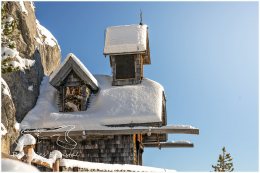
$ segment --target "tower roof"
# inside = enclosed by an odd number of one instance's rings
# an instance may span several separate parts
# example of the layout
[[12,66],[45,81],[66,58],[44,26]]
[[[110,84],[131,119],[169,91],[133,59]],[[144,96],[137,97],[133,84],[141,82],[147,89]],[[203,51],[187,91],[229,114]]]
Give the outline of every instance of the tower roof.
[[116,26],[108,27],[106,30],[105,40],[104,55],[109,55],[128,54],[136,54],[136,53],[145,55],[145,64],[150,64],[149,40],[148,37],[148,26],[146,25],[132,24],[134,25],[128,25]]

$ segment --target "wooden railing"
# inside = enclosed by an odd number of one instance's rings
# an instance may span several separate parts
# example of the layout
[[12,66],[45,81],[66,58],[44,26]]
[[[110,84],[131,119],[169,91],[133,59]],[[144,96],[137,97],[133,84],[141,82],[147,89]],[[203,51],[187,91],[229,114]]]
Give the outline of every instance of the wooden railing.
[[[37,155],[34,151],[34,149],[33,145],[28,145],[23,148],[24,156],[21,158],[20,159],[18,158],[14,155],[9,155],[5,153],[2,153],[2,158],[10,159],[20,161],[31,165],[31,164],[44,167],[50,169],[54,172],[60,172],[60,162],[61,158],[58,157],[53,160],[53,158],[48,158],[50,159],[44,158],[46,161],[38,159],[35,159],[34,156]],[[48,161],[49,159],[49,163]]]

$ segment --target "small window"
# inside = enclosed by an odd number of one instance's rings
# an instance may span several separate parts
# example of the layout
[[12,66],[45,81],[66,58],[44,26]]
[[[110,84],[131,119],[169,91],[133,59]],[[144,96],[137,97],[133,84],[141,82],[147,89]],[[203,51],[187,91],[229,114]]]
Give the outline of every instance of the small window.
[[135,60],[134,55],[120,55],[115,57],[116,71],[116,79],[124,79],[135,78]]

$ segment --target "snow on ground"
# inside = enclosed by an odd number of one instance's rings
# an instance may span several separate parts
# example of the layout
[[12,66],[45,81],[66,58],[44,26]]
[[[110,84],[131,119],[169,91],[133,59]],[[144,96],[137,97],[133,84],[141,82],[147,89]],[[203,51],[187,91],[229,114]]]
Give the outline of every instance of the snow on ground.
[[96,79],[89,71],[85,66],[74,54],[70,53],[69,53],[63,62],[51,75],[49,81],[51,81],[58,73],[70,58],[72,58],[78,65],[85,74],[90,78],[92,82],[94,82],[95,85],[98,86],[98,83]]
[[35,167],[31,165],[24,163],[20,161],[9,159],[1,159],[1,169],[2,167],[1,171],[6,172],[39,172],[39,170]]
[[7,84],[3,78],[1,76],[1,84],[2,92],[3,94],[9,96],[7,97],[11,98],[11,95],[10,90]]
[[105,41],[104,54],[127,53],[134,52],[142,52],[146,51],[147,33],[148,26],[146,25],[137,25],[135,24],[133,25],[114,26],[106,28],[106,34]]
[[77,167],[80,168],[84,168],[95,171],[116,172],[176,172],[175,170],[171,170],[158,168],[143,166],[136,165],[122,164],[110,164],[100,163],[81,161],[69,159],[62,159],[60,165],[69,168]]
[[134,123],[143,123],[162,122],[162,99],[163,87],[157,82],[144,78],[141,84],[124,86],[111,86],[112,78],[106,75],[94,75],[98,82],[100,90],[97,94],[91,96],[89,108],[85,111],[75,112],[67,112],[65,113],[59,112],[56,100],[57,93],[56,89],[49,84],[47,76],[45,77],[41,84],[40,95],[35,106],[25,117],[21,124],[22,129],[52,128],[74,126],[74,130],[98,130],[106,129],[105,125],[129,124]]
[[26,9],[23,1],[19,0],[20,10],[21,8],[22,12],[26,14],[27,15],[28,15],[28,11]]
[[49,30],[47,30],[44,26],[43,27],[37,19],[36,22],[37,32],[39,37],[35,37],[36,41],[40,44],[42,44],[40,45],[46,44],[52,47],[56,45],[60,48],[56,39]]
[[26,59],[19,56],[19,52],[15,49],[11,49],[7,47],[1,47],[1,61],[8,59],[7,64],[12,66],[14,68],[19,68],[19,70],[24,71],[26,69],[28,69],[34,65],[35,61],[35,60]]

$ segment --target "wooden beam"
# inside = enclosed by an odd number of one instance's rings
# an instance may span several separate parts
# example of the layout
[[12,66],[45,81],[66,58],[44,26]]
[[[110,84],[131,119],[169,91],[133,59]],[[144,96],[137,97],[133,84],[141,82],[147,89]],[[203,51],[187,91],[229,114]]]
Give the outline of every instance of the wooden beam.
[[162,127],[151,127],[153,128],[145,127],[125,128],[115,128],[117,127],[112,128],[108,128],[105,130],[94,130],[74,131],[66,132],[64,131],[60,132],[59,129],[56,130],[34,131],[27,130],[23,132],[25,133],[29,133],[33,135],[40,134],[40,136],[66,136],[64,135],[73,136],[85,136],[82,134],[89,135],[121,135],[140,134],[189,134],[193,134],[198,135],[199,133],[199,129],[195,128],[180,127],[170,126],[166,126]]
[[33,159],[33,154],[34,148],[33,150],[34,145],[28,145],[24,147],[23,150],[26,157],[25,156],[25,161],[23,162],[30,164],[30,166]]
[[61,159],[56,159],[55,163],[53,163],[53,172],[59,172],[60,160]]
[[160,143],[156,142],[153,142],[149,143],[143,143],[144,147],[151,147],[166,148],[175,148],[179,147],[177,148],[182,147],[194,147],[194,144],[192,143],[174,142],[164,142]]
[[52,169],[52,167],[49,163],[37,160],[32,160],[32,162],[30,162],[40,166],[46,167]]

